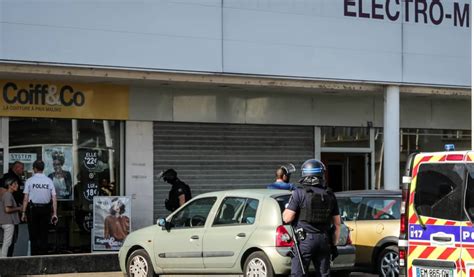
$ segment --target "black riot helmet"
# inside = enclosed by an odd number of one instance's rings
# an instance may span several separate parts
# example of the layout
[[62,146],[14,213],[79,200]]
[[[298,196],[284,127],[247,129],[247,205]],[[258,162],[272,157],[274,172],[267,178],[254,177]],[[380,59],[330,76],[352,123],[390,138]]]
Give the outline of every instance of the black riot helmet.
[[171,184],[177,179],[177,173],[174,169],[170,168],[160,173],[159,178],[163,178],[164,181]]
[[300,181],[301,184],[306,185],[318,185],[325,186],[325,175],[326,169],[324,164],[320,161],[316,159],[310,159],[306,161],[305,161],[302,166],[301,168],[302,178]]

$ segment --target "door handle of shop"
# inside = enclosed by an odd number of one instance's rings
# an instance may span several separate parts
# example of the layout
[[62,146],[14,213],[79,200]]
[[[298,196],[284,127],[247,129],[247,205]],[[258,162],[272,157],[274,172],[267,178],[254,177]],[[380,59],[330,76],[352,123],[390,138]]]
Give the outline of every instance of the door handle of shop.
[[452,238],[450,237],[434,236],[433,235],[433,239],[434,241],[445,242],[451,242],[452,240]]
[[199,236],[197,235],[193,235],[193,237],[192,235],[190,239],[193,240],[198,240],[199,238]]
[[246,237],[246,234],[244,233],[240,233],[238,234],[237,234],[236,238],[242,238]]

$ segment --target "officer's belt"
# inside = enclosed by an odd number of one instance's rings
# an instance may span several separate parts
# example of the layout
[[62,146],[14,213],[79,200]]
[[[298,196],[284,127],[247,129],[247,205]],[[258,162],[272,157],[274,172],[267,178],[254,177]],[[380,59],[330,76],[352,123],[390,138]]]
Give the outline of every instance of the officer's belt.
[[31,202],[28,204],[32,206],[30,207],[39,208],[46,207],[50,206],[50,203],[33,203]]

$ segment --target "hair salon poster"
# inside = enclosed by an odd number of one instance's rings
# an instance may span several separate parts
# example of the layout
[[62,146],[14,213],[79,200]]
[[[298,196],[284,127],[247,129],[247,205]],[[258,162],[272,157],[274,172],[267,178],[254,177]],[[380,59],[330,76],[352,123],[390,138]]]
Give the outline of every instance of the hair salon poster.
[[92,251],[104,250],[108,251],[119,250],[123,243],[126,237],[130,232],[131,225],[130,221],[131,213],[131,202],[130,197],[122,196],[96,196],[93,200],[93,222],[94,220],[91,243],[92,243]]
[[73,200],[73,173],[72,146],[65,146],[53,145],[51,146],[45,146],[43,150],[43,159],[45,166],[44,174],[52,180],[55,187],[56,192],[56,196],[58,200]]

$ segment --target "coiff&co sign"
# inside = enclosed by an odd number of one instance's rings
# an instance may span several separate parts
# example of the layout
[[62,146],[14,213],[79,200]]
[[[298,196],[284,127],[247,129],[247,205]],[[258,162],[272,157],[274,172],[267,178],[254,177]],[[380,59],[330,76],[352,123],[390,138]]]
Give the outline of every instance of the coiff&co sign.
[[32,81],[0,81],[1,88],[2,88],[0,116],[37,117],[69,118],[90,119],[105,119],[124,120],[128,119],[128,88],[123,86],[107,85],[96,85],[78,84]]

